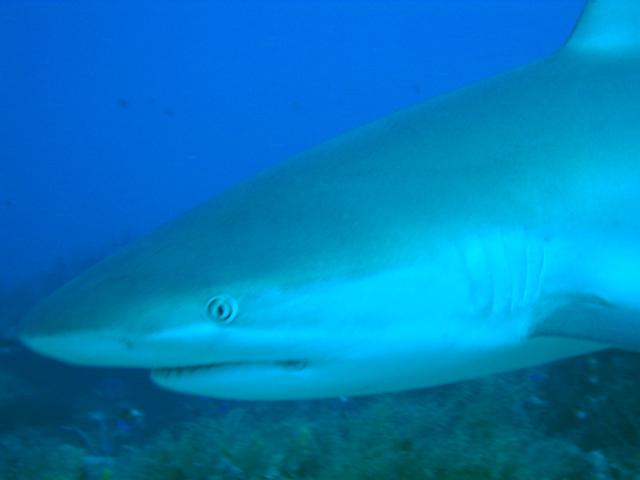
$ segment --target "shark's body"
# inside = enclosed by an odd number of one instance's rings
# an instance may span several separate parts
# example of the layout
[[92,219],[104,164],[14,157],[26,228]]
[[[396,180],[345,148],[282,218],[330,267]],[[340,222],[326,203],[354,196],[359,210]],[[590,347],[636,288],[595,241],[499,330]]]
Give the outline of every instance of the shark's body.
[[310,151],[219,196],[165,226],[123,252],[100,263],[57,292],[35,311],[22,339],[35,350],[72,363],[152,368],[157,383],[176,390],[215,396],[258,399],[284,399],[372,393],[439,384],[532,365],[612,346],[640,348],[640,4],[630,0],[601,0],[589,5],[568,45],[548,59],[435,100],[367,126]]

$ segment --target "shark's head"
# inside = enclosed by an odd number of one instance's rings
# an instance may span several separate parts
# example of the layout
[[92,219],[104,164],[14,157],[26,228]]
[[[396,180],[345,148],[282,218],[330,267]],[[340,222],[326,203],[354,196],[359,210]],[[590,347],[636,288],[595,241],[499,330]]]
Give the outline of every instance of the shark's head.
[[[412,384],[416,372],[424,368],[415,362],[418,341],[414,318],[429,307],[424,291],[407,291],[407,277],[412,271],[380,267],[395,264],[374,251],[381,236],[359,237],[364,226],[337,219],[319,205],[309,206],[291,188],[284,198],[258,199],[264,182],[274,184],[269,178],[250,189],[240,189],[212,201],[169,224],[120,253],[101,262],[55,292],[33,311],[20,338],[34,351],[72,364],[150,368],[155,382],[170,389],[213,396],[254,399],[280,399],[360,394],[392,389],[389,381]],[[441,299],[446,289],[439,278],[440,288],[428,288],[429,296]]]

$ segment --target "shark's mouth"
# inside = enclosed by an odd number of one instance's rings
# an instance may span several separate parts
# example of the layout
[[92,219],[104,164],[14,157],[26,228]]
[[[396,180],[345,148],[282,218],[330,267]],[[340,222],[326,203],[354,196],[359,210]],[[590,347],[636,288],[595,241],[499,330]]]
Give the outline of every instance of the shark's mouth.
[[162,379],[167,379],[190,375],[204,374],[216,371],[234,369],[239,369],[247,367],[266,367],[277,368],[283,370],[297,371],[304,370],[309,364],[308,360],[293,359],[285,360],[258,362],[244,362],[240,361],[234,362],[229,362],[213,363],[179,367],[165,367],[152,369],[152,373],[155,378]]
[[320,363],[300,359],[272,360],[262,359],[250,361],[231,361],[179,367],[164,367],[151,369],[151,380],[159,386],[176,392],[239,400],[282,400],[313,396],[309,394],[309,387],[317,387],[318,374],[323,371]]

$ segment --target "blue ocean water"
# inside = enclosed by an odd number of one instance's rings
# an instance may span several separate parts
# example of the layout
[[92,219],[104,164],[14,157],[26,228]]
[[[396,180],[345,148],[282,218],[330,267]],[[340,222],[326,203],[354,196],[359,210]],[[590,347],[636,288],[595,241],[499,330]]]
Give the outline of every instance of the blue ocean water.
[[568,36],[582,8],[582,0],[455,2],[316,1],[288,2],[122,1],[102,2],[4,0],[0,6],[0,40],[4,48],[0,61],[0,137],[4,146],[0,176],[1,286],[15,286],[54,264],[140,235],[247,176],[340,133],[436,95],[542,57],[557,48]]
[[[583,6],[583,0],[387,1],[111,1],[4,0],[0,5],[0,233],[0,326],[9,338],[28,309],[45,294],[103,256],[241,180],[326,139],[400,109],[548,55],[566,40]],[[640,427],[632,414],[640,396],[633,386],[635,364],[629,354],[613,353],[434,390],[366,398],[263,404],[180,396],[152,387],[145,372],[75,368],[38,358],[6,340],[0,354],[0,478],[66,479],[79,478],[201,479],[228,478],[632,478]],[[615,368],[615,387],[606,388]]]

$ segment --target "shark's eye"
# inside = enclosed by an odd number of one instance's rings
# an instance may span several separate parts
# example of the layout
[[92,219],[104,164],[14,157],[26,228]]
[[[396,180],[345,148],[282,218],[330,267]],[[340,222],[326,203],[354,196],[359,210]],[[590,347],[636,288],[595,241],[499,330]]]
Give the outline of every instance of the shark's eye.
[[237,314],[238,308],[237,302],[230,296],[226,295],[217,295],[209,300],[206,309],[207,316],[213,320],[224,325],[231,323]]

